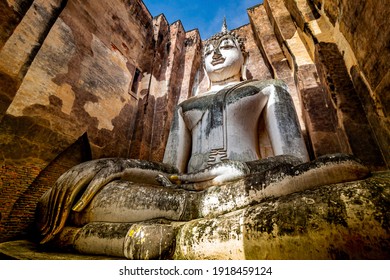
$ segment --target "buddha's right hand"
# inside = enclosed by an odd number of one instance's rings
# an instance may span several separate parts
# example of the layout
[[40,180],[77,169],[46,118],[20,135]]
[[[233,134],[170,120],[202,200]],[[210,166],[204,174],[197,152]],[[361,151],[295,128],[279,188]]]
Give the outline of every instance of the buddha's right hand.
[[225,183],[241,179],[250,173],[250,170],[245,162],[227,160],[210,166],[206,168],[196,172],[184,174],[173,174],[168,177],[172,184],[172,185],[167,187],[173,187],[182,188],[182,189],[199,191],[204,190],[212,186],[221,185]]
[[[57,234],[62,230],[71,210],[78,212],[83,210],[101,188],[110,182],[118,179],[127,180],[149,184],[158,184],[155,178],[158,174],[169,174],[178,173],[174,167],[164,164],[139,160],[118,158],[104,158],[85,162],[75,166],[60,176],[53,187],[44,194],[40,200],[41,212],[39,227],[42,237],[41,244],[48,242]],[[82,191],[83,193],[81,197],[73,207],[74,200]]]

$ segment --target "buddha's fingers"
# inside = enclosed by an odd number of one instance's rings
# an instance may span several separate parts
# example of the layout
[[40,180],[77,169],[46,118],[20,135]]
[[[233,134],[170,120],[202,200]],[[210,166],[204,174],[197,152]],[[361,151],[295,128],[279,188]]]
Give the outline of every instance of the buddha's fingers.
[[225,161],[211,166],[198,172],[185,174],[173,175],[169,177],[173,182],[178,181],[185,183],[193,183],[198,182],[211,181],[216,184],[220,184],[224,182],[235,180],[239,179],[249,174],[250,170],[244,162],[232,161]]
[[[48,206],[47,208],[43,222],[42,224],[42,221],[39,225],[39,230],[42,235],[45,235],[50,223],[49,224],[50,218],[50,209]],[[40,202],[43,204],[48,205],[48,203],[42,203],[42,201],[44,201],[46,202],[50,200],[50,196],[52,195],[53,189],[50,189],[41,197]],[[42,218],[41,216],[40,218]]]
[[169,177],[170,181],[177,185],[182,189],[199,191],[204,190],[212,186],[222,185],[227,182],[238,180],[244,177],[250,173],[250,169],[248,167],[245,162],[231,161],[226,161],[213,165],[196,173],[182,174],[174,174]]
[[99,190],[104,186],[110,182],[117,179],[121,179],[121,168],[117,165],[113,164],[111,161],[107,161],[105,165],[101,169],[94,177],[89,183],[86,189],[81,197],[73,207],[72,210],[78,212],[82,211],[88,204]]
[[58,213],[58,208],[65,193],[66,193],[66,189],[73,185],[73,184],[69,181],[75,177],[74,175],[76,167],[74,167],[63,174],[58,178],[53,187],[50,191],[50,194],[47,205],[48,205],[47,216],[46,222],[44,227],[41,231],[42,234],[45,235],[52,231],[53,224],[55,223],[56,216]]
[[[155,177],[157,182],[162,186],[168,188],[178,188],[178,185],[172,182],[168,177],[168,175],[164,174],[159,174]],[[173,175],[170,177],[175,178],[177,177],[177,175]]]
[[98,160],[80,164],[72,168],[63,174],[56,182],[52,189],[49,191],[50,193],[47,203],[47,211],[46,220],[43,227],[41,229],[41,235],[45,237],[41,241],[42,244],[51,240],[55,234],[61,231],[70,212],[74,200],[78,193],[84,189],[100,169],[98,162]]
[[53,209],[54,207],[51,202],[53,201],[55,202],[58,195],[58,189],[54,188],[51,188],[48,192],[50,197],[46,198],[48,202],[47,203],[47,210],[46,219],[44,224],[41,228],[40,231],[42,235],[46,235],[50,230],[51,220],[52,222],[53,216]]
[[68,180],[62,181],[54,188],[52,190],[55,194],[52,198],[53,200],[49,201],[50,211],[46,225],[45,231],[41,233],[46,237],[41,242],[42,244],[52,239],[54,235],[61,231],[69,214],[71,209],[71,205],[79,192],[86,186],[93,176],[81,176],[74,180]]
[[77,181],[72,189],[68,189],[59,207],[58,214],[56,217],[55,222],[53,225],[53,230],[52,228],[53,235],[55,235],[60,232],[63,228],[71,210],[71,208],[76,197],[90,182],[93,178],[95,174],[93,173],[89,173],[91,174],[84,174],[86,175],[81,178],[81,180],[77,180]]

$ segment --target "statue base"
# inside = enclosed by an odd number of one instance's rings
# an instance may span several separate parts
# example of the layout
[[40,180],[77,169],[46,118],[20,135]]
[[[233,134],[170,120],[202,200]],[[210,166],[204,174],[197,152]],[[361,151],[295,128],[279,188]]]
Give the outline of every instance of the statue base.
[[28,240],[14,240],[16,241],[11,241],[0,243],[0,259],[3,260],[112,260],[125,259],[123,258],[116,258],[108,256],[100,255],[93,255],[81,254],[77,252],[51,251],[42,250],[38,243]]
[[[390,202],[390,172],[378,172],[363,180],[321,186],[313,189],[290,194],[277,198],[271,198],[257,204],[214,217],[201,218],[186,222],[168,222],[161,220],[153,223],[145,222],[123,226],[123,235],[118,243],[109,246],[118,246],[124,249],[122,256],[112,257],[104,256],[95,251],[96,238],[88,240],[82,233],[83,228],[66,228],[62,234],[68,236],[60,238],[64,247],[71,248],[72,252],[47,251],[35,244],[25,240],[13,241],[0,244],[0,252],[4,258],[15,259],[122,259],[126,258],[157,259],[315,259],[390,259],[390,236],[388,215]],[[175,246],[171,248],[169,239],[175,237]],[[126,237],[136,237],[140,232],[144,233],[131,241]],[[95,225],[108,227],[107,222]],[[112,228],[118,235],[122,234],[118,229]],[[101,240],[107,240],[104,236],[100,235]],[[84,227],[84,233],[88,232],[88,228]],[[75,253],[76,246],[80,253]],[[72,238],[80,238],[78,242]],[[105,254],[100,246],[101,254]],[[93,233],[89,227],[89,233]]]

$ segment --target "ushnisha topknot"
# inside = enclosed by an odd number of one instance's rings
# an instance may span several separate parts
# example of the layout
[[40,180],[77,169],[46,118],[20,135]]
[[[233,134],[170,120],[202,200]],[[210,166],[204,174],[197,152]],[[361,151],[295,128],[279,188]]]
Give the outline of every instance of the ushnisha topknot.
[[223,26],[222,24],[221,32],[215,34],[205,41],[204,47],[205,46],[206,46],[212,42],[215,41],[217,41],[226,36],[228,36],[232,37],[236,40],[239,45],[241,51],[244,55],[246,53],[245,46],[244,41],[245,43],[245,40],[237,35],[234,31],[232,31],[228,30],[226,22],[226,18],[224,16]]

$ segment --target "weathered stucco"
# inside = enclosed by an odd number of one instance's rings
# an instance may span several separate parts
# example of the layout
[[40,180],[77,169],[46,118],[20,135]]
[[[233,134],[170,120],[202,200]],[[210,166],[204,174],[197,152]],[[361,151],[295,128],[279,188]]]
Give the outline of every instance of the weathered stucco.
[[175,258],[194,259],[388,259],[389,237],[389,218],[386,212],[386,205],[389,199],[388,174],[383,173],[366,180],[342,184],[323,186],[311,191],[302,192],[280,198],[267,201],[251,207],[211,219],[200,219],[186,224],[179,232]]

